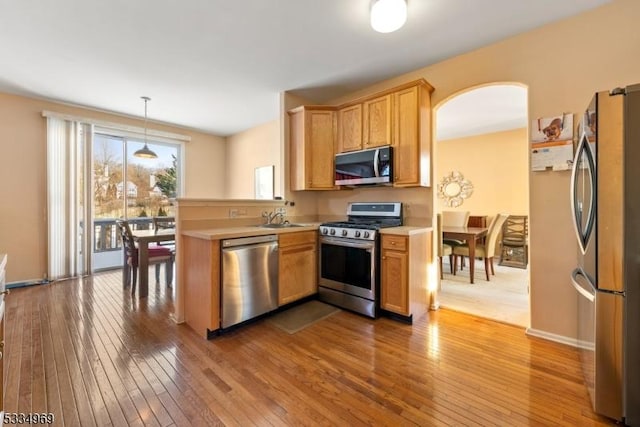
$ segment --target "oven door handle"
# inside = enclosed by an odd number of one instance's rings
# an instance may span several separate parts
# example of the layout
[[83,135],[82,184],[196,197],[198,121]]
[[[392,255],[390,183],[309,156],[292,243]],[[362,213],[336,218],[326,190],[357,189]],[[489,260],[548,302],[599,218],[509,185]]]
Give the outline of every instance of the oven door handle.
[[338,246],[342,246],[354,248],[364,249],[370,252],[375,246],[373,242],[355,242],[343,239],[327,237],[321,237],[320,243],[324,243],[331,244]]

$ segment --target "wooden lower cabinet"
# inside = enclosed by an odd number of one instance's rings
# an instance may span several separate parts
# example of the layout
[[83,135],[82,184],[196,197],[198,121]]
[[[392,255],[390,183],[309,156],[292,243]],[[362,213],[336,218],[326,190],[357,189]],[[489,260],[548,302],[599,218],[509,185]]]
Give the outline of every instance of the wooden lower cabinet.
[[184,288],[185,322],[200,335],[209,338],[209,332],[220,329],[220,240],[210,240],[187,236],[183,236],[181,249],[184,262]]
[[409,320],[420,318],[428,309],[428,266],[431,262],[432,252],[431,247],[432,243],[432,232],[429,228],[405,235],[383,234],[381,240],[381,309],[401,316]]
[[293,302],[307,296],[317,293],[317,270],[318,266],[317,247],[317,231],[306,231],[301,232],[284,233],[279,235],[279,287],[278,302],[280,306]]
[[9,292],[5,290],[6,265],[7,259],[7,255],[0,253],[0,423],[1,425],[4,418],[4,376],[5,344],[5,333],[4,335],[5,327],[4,319],[5,315],[5,307],[6,307],[4,299],[6,294]]

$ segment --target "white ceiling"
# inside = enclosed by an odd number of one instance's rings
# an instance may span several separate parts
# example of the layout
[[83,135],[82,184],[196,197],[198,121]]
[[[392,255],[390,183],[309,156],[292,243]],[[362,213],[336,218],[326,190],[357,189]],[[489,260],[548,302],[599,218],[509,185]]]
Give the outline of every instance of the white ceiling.
[[222,136],[232,134],[277,118],[280,92],[292,89],[317,102],[329,100],[384,79],[426,66],[511,36],[607,3],[612,0],[547,0],[525,1],[503,0],[408,0],[408,23],[396,33],[382,34],[372,31],[368,21],[370,0],[55,0],[0,0],[0,91],[44,98],[139,117],[144,115],[143,95],[151,97],[149,119],[197,129]]
[[461,94],[444,103],[437,111],[436,122],[436,139],[440,141],[451,139],[521,128],[527,127],[528,113],[527,89],[523,87],[514,85],[492,85],[478,88]]

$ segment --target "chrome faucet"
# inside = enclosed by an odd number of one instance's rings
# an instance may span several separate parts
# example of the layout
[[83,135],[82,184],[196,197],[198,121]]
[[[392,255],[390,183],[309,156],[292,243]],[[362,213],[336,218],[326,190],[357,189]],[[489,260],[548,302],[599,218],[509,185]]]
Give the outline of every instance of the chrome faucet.
[[262,213],[262,217],[265,218],[265,222],[266,224],[270,224],[275,223],[276,218],[279,218],[279,223],[283,223],[284,221],[284,214],[281,212],[269,212],[265,211]]

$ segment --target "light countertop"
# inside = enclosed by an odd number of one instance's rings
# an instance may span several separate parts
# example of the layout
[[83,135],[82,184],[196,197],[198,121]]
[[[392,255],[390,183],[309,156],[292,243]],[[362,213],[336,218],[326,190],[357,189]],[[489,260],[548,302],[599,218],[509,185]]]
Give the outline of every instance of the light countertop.
[[[317,230],[321,223],[306,223],[299,226],[280,228],[266,228],[258,226],[226,227],[183,231],[182,235],[208,240],[220,240],[224,239],[275,234]],[[380,234],[409,235],[419,234],[432,231],[432,227],[401,226],[379,229]]]
[[380,235],[381,234],[406,235],[407,236],[416,234],[420,234],[432,231],[432,227],[403,226],[398,227],[383,228],[379,230]]
[[184,231],[180,234],[187,236],[210,240],[219,240],[223,239],[265,235],[317,230],[320,223],[305,223],[304,225],[298,226],[279,228],[266,228],[257,226],[228,227],[197,230],[192,230]]

